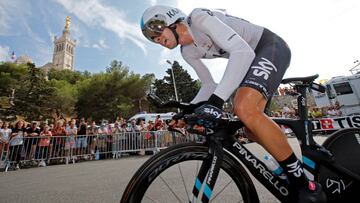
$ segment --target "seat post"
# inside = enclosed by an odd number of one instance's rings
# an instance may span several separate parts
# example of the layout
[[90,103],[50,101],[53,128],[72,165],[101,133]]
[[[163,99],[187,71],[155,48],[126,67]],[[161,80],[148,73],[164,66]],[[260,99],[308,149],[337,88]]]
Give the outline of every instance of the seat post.
[[299,94],[298,99],[297,97],[298,105],[298,109],[299,119],[301,122],[303,126],[303,130],[304,134],[299,137],[297,138],[303,141],[301,146],[302,148],[313,144],[316,143],[313,138],[312,133],[312,124],[308,119],[308,112],[306,94],[307,89],[309,86],[309,84],[303,83],[304,84],[296,85],[296,89]]
[[295,86],[296,90],[299,94],[299,97],[298,95],[297,99],[298,112],[300,120],[308,120],[308,111],[307,106],[306,91],[308,86],[303,84],[299,85],[297,85]]

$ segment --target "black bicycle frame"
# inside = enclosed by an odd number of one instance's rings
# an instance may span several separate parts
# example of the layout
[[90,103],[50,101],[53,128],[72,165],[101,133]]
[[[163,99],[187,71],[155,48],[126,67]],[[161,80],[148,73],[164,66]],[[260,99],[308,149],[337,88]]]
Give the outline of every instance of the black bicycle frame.
[[[226,152],[233,156],[246,166],[253,176],[275,196],[282,202],[290,202],[294,197],[290,186],[287,180],[282,179],[275,175],[267,168],[265,164],[249,151],[245,146],[234,139],[232,135],[225,129],[217,132],[207,137],[209,146],[209,154],[212,156],[207,160],[203,162],[196,179],[193,191],[194,198],[197,198],[201,187],[203,187],[204,194],[202,197],[202,202],[208,202],[211,197],[213,188],[215,184],[219,171],[223,156],[223,151],[221,143],[223,143]],[[285,125],[292,129],[300,143],[301,149],[303,154],[304,168],[313,174],[317,168],[315,163],[322,161],[331,162],[331,154],[316,143],[313,138],[312,131],[312,127],[311,123],[308,119],[307,111],[306,92],[308,85],[296,85],[299,114],[300,119],[294,119],[274,118],[273,120],[280,125]],[[231,127],[234,129],[242,127],[240,122],[236,127]],[[204,181],[207,174],[209,174],[205,182]]]

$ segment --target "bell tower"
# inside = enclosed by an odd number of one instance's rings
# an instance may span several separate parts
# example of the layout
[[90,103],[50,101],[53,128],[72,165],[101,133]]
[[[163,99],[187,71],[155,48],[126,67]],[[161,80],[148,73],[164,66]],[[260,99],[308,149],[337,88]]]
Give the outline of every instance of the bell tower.
[[74,56],[76,44],[76,40],[72,40],[70,37],[70,23],[71,19],[68,15],[66,18],[64,29],[62,34],[58,39],[55,35],[54,40],[54,45],[53,60],[52,62],[54,67],[59,70],[67,69],[70,70],[74,70]]

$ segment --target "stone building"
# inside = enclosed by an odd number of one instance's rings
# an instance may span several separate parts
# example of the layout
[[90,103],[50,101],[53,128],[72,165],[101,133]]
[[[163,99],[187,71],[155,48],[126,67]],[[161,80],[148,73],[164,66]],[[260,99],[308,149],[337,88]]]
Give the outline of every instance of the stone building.
[[55,35],[54,40],[54,49],[53,54],[52,67],[59,70],[67,69],[70,70],[74,70],[74,56],[76,44],[76,40],[72,40],[70,37],[70,18],[71,17],[67,16],[66,21],[62,35],[58,38]]

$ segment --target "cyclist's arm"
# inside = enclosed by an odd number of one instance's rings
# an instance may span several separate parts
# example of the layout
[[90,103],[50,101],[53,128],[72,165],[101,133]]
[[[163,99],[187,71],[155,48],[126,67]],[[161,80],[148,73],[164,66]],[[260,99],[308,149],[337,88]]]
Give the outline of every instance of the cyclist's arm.
[[229,58],[227,66],[222,78],[214,93],[216,95],[225,101],[227,100],[234,91],[240,84],[248,71],[254,58],[255,58],[255,54],[253,50],[242,37],[237,34],[234,30],[225,24],[216,17],[209,12],[201,10],[202,11],[192,12],[192,20],[193,26],[207,34],[216,44],[224,50],[229,53]]
[[186,50],[182,50],[182,55],[184,59],[188,64],[192,66],[199,78],[201,82],[201,87],[197,94],[194,98],[190,103],[196,104],[203,101],[207,101],[211,95],[215,90],[217,86],[209,70],[206,66],[199,58],[195,58],[187,54]]

